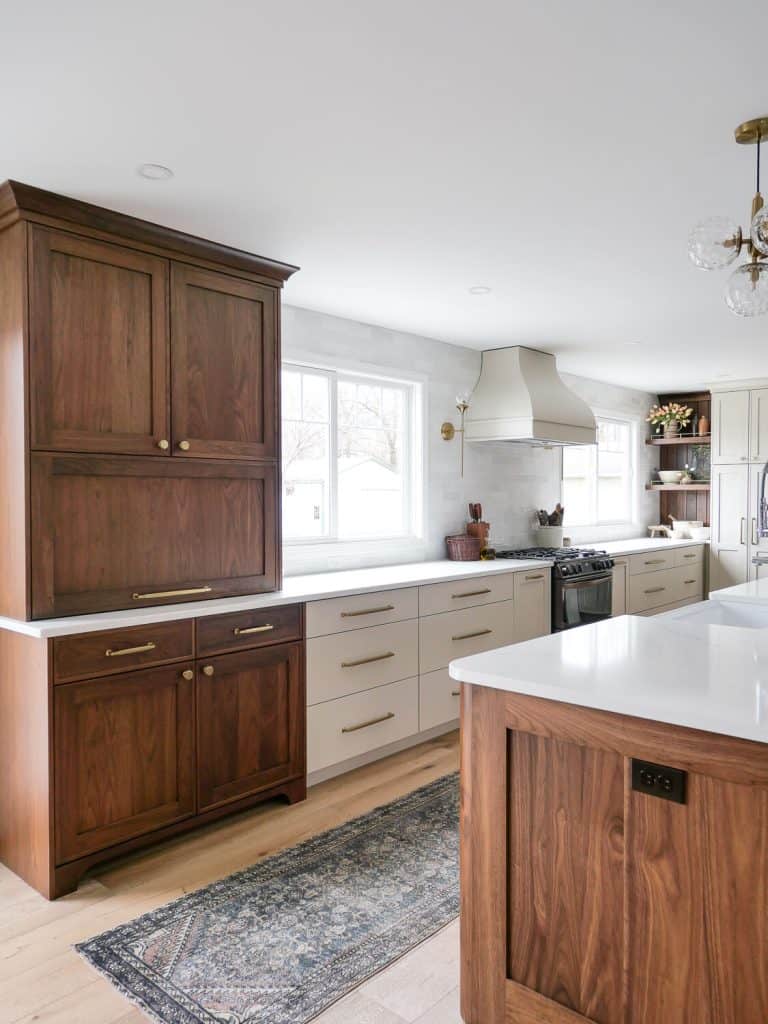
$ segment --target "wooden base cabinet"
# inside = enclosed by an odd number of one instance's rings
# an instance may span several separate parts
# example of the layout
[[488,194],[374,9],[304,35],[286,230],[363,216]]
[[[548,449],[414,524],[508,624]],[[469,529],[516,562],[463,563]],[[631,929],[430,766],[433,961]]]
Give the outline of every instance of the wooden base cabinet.
[[[461,989],[463,1021],[472,1024],[766,1024],[768,1006],[768,745],[466,684],[462,688],[461,853]],[[632,758],[687,772],[684,804],[635,790],[632,785]]]
[[[194,619],[45,641],[0,629],[0,860],[49,899],[72,891],[88,867],[278,795],[293,803],[306,797],[306,703],[302,605],[278,609],[276,632],[291,639],[270,644],[273,624],[253,611],[207,618],[205,635],[220,648],[250,643],[252,648],[211,657],[193,648]],[[123,670],[104,675],[102,666],[106,660]]]

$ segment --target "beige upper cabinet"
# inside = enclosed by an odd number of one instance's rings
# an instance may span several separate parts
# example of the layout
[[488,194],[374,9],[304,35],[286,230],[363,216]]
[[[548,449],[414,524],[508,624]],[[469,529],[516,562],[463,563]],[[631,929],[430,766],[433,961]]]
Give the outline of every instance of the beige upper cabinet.
[[745,390],[726,392],[715,392],[712,396],[712,445],[712,464],[731,464],[749,461],[750,435],[749,413],[750,407],[750,392]]
[[715,392],[712,397],[712,464],[735,464],[743,462],[768,462],[768,388],[757,389],[722,392]]

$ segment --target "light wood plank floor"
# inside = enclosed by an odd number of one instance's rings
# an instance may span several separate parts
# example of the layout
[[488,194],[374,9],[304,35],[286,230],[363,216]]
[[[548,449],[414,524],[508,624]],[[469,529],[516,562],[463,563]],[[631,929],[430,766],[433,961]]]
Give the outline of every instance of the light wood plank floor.
[[[192,891],[432,781],[458,767],[458,733],[451,733],[312,788],[306,802],[292,807],[275,803],[253,810],[105,866],[84,880],[76,892],[50,904],[0,865],[0,1024],[145,1024],[147,1018],[96,973],[71,949],[72,944],[129,920],[187,892]],[[452,924],[319,1016],[317,1024],[461,1024],[458,1009],[458,928]]]

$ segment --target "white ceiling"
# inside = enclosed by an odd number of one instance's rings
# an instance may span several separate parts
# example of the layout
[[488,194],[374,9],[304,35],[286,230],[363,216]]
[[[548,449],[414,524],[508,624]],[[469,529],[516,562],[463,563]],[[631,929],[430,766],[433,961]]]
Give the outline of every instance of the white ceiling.
[[[753,188],[754,150],[732,142],[735,124],[768,111],[764,50],[768,31],[768,6],[762,1],[638,0],[516,0],[292,0],[288,3],[167,0],[112,4],[99,0],[11,4],[4,13],[0,85],[3,102],[1,175],[122,210],[302,266],[285,290],[286,302],[479,348],[521,343],[555,351],[563,370],[652,390],[692,387],[714,378],[768,375],[768,317],[749,321],[733,317],[721,298],[726,275],[698,272],[686,261],[687,230],[701,217],[723,212],[746,221]],[[170,182],[149,182],[135,173],[142,162],[164,163],[176,172]],[[467,294],[473,284],[492,287],[487,297]]]

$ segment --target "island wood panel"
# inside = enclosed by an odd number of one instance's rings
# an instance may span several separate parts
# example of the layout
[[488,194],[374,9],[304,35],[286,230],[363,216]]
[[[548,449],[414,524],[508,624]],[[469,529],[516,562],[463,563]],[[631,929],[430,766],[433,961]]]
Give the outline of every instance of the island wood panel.
[[[277,455],[278,365],[277,315],[278,295],[276,289],[223,274],[174,263],[171,270],[172,321],[172,405],[174,454],[191,457],[276,459]],[[179,447],[181,441],[189,446],[186,450]]]
[[0,233],[0,388],[0,438],[3,444],[0,459],[0,614],[24,620],[29,615],[28,582],[28,533],[27,529],[28,461],[26,450],[26,428],[25,399],[27,391],[26,329],[28,307],[27,284],[27,226],[21,222]]
[[623,963],[615,954],[623,942],[624,840],[624,759],[617,754],[510,730],[508,801],[509,806],[508,977],[525,987],[602,1024],[620,1024],[623,995]]
[[208,659],[197,663],[197,711],[198,807],[201,812],[303,775],[305,766],[305,696],[302,643],[291,643]]
[[[276,465],[270,464],[151,458],[34,455],[32,459],[32,500],[31,504],[33,608],[35,618],[150,605],[274,590],[278,579]],[[203,588],[211,589],[198,594],[144,598],[137,595]]]
[[[630,965],[628,1024],[651,1024],[657,1020],[677,1024],[764,1024],[768,1019],[768,872],[768,790],[729,783],[695,774],[689,776],[686,806],[629,793],[627,824],[628,960]],[[642,981],[652,976],[653,985]]]
[[[464,684],[462,688],[461,870],[462,890],[462,1013],[466,1024],[752,1024],[768,1020],[768,871],[768,745]],[[687,769],[689,789],[685,806],[631,790],[630,757]]]
[[183,675],[193,669],[192,662],[59,686],[55,688],[54,703],[56,804],[55,825],[57,864],[61,864],[192,815],[195,811],[194,758],[194,682]]
[[168,395],[168,261],[124,247],[34,226],[30,227],[30,416],[32,449],[159,455],[158,441],[170,438],[170,413]]

